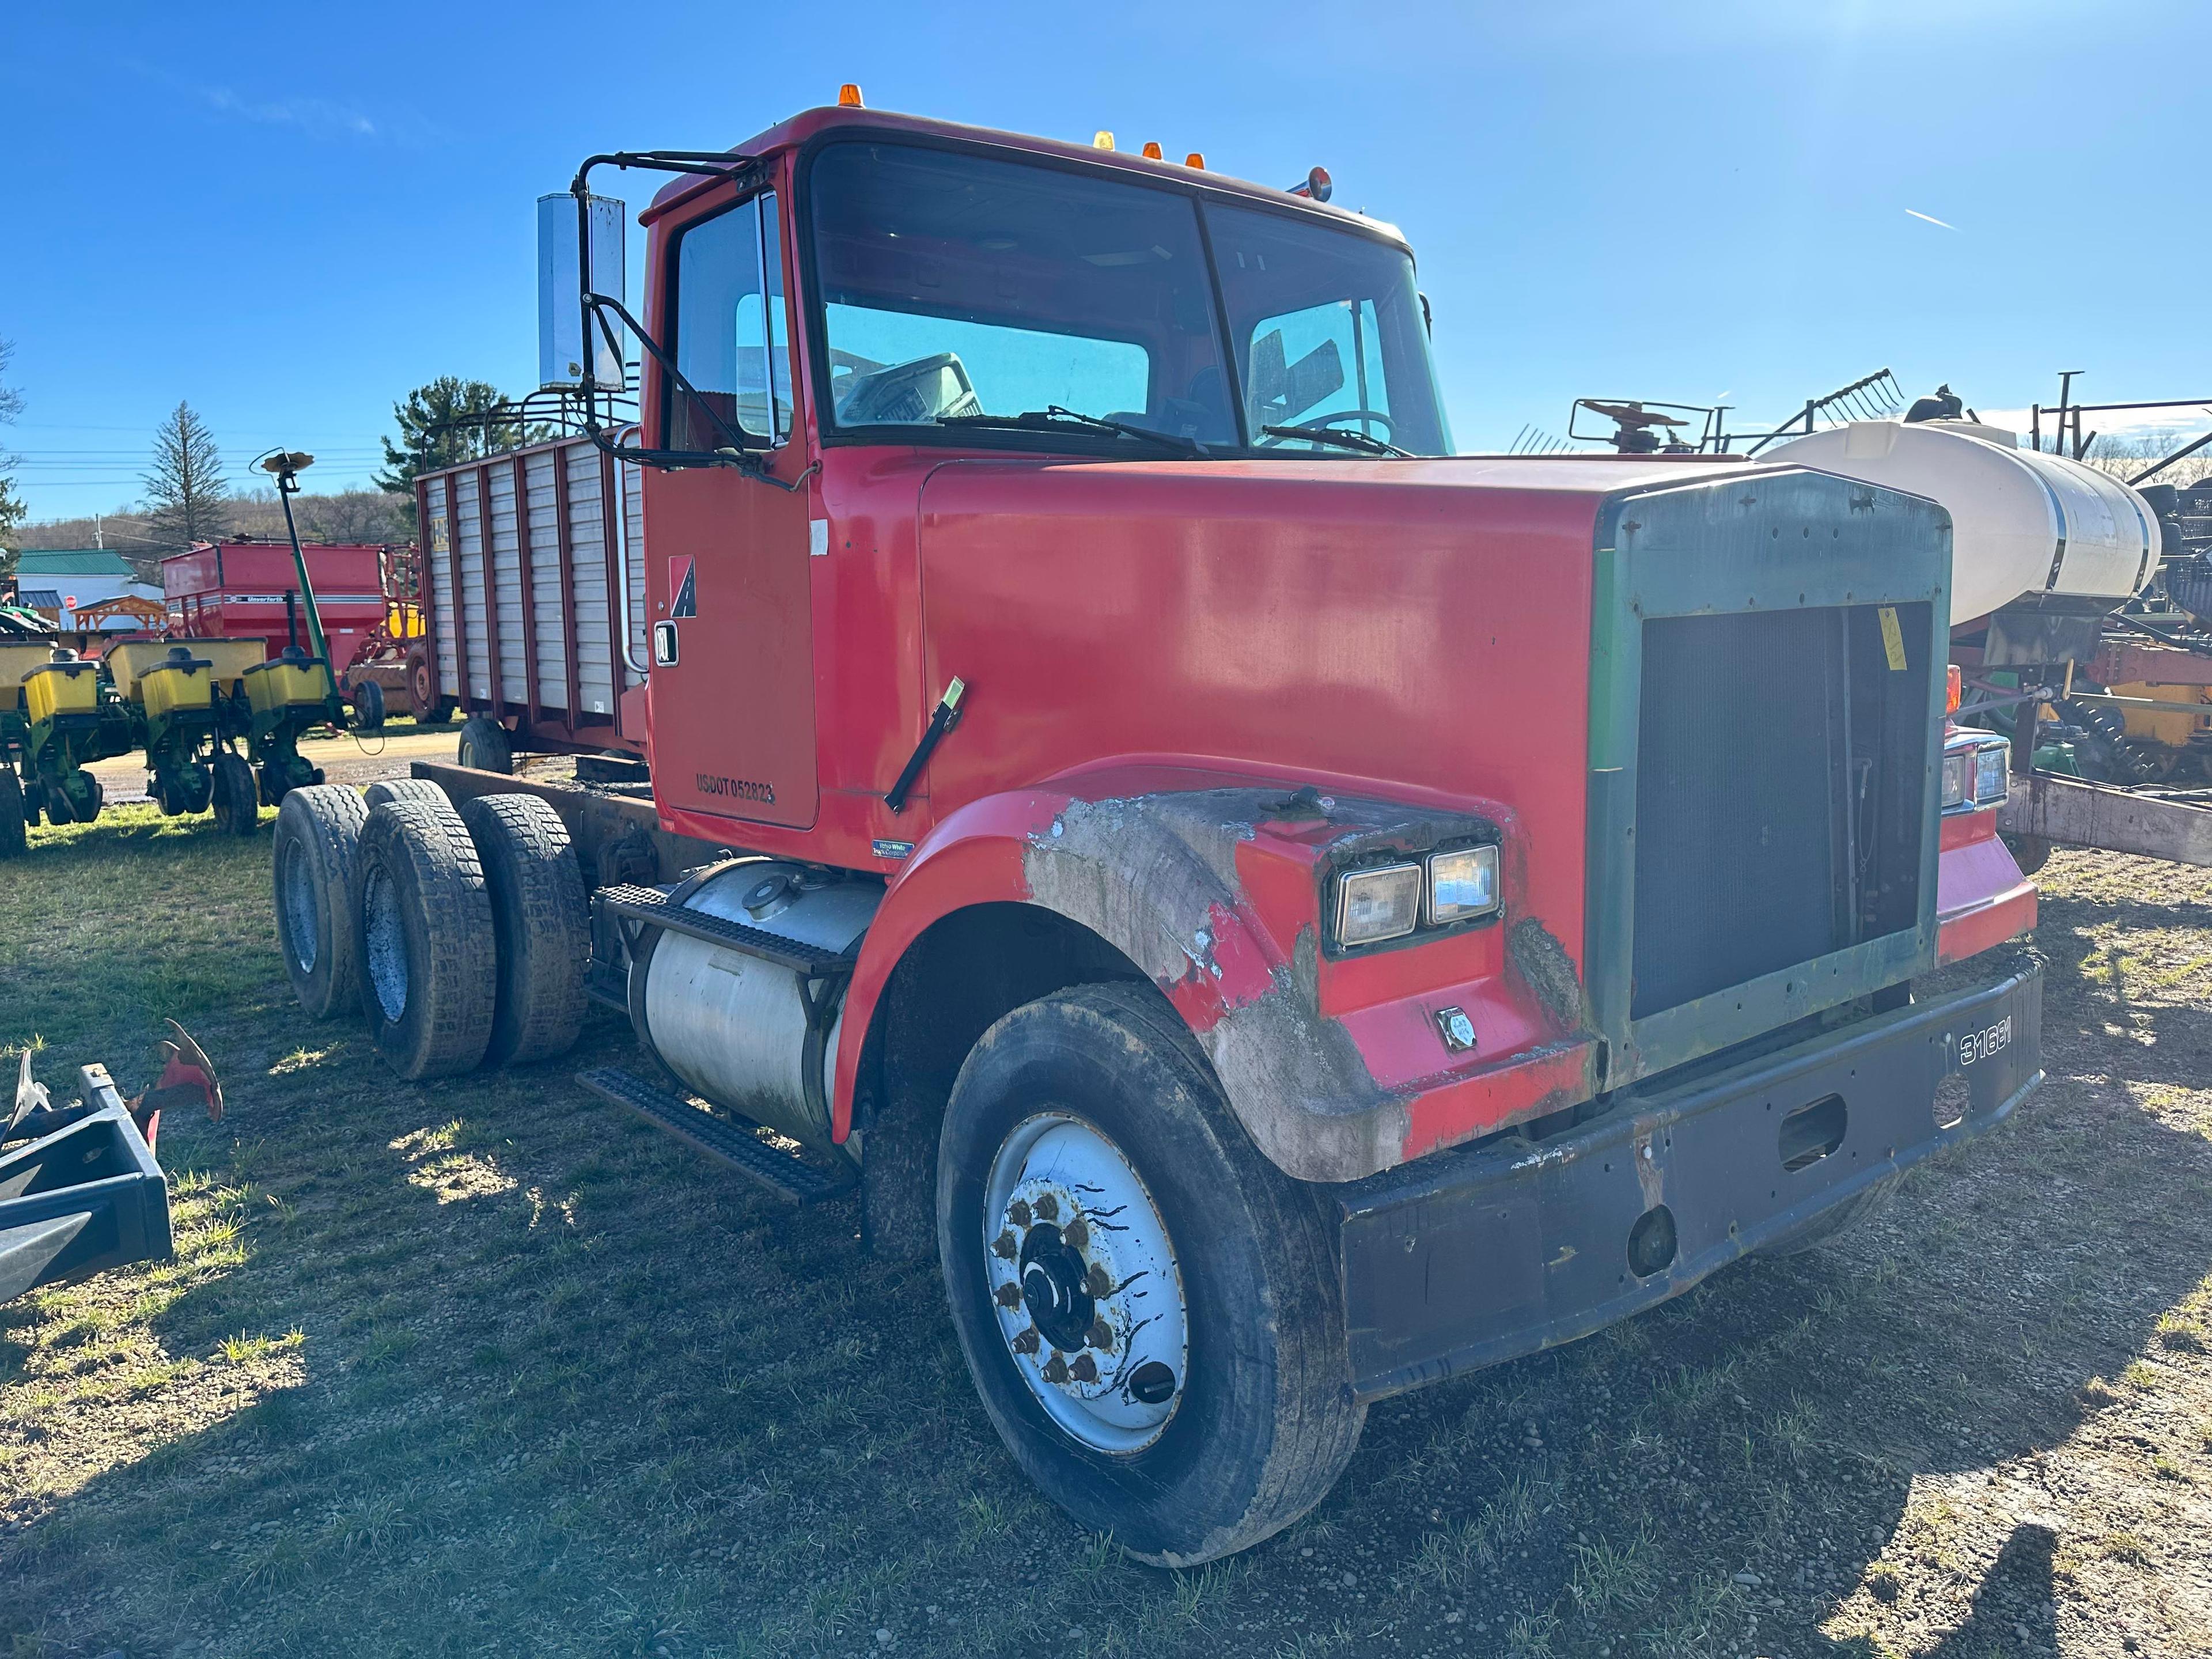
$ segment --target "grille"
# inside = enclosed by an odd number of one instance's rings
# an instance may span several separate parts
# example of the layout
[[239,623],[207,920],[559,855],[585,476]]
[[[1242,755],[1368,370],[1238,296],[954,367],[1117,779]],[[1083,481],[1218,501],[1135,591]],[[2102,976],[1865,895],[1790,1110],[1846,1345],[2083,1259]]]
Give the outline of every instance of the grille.
[[[1928,748],[1928,665],[1892,670],[1876,608],[1865,606],[1649,619],[1644,625],[1637,775],[1632,1018],[1639,1019],[1915,923]],[[1898,605],[1902,638],[1927,639],[1926,605]]]

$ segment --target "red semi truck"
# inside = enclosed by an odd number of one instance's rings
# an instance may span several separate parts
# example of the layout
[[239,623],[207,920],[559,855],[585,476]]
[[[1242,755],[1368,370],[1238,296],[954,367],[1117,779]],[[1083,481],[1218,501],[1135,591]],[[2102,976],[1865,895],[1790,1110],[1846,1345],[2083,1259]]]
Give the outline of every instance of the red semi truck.
[[[275,892],[289,965],[310,1009],[367,1012],[380,1048],[410,1077],[550,1056],[571,1042],[588,981],[627,1007],[653,1076],[601,1070],[586,1080],[796,1199],[856,1182],[872,1244],[934,1250],[975,1383],[1014,1458],[1069,1512],[1154,1562],[1197,1563],[1253,1544],[1317,1503],[1346,1464],[1371,1401],[1581,1336],[1680,1292],[1731,1261],[1825,1236],[1928,1155],[2002,1121],[2039,1079],[2038,969],[2003,946],[2033,927],[2036,898],[1995,835],[2002,740],[1946,731],[1949,520],[1928,500],[1808,470],[1661,458],[1454,456],[1409,247],[1392,228],[1316,199],[1146,157],[871,112],[851,104],[799,115],[727,154],[596,157],[678,174],[648,208],[641,430],[594,437],[640,475],[650,545],[649,800],[429,767],[407,799],[294,791],[278,825]],[[585,296],[589,330],[611,323],[619,296]]]

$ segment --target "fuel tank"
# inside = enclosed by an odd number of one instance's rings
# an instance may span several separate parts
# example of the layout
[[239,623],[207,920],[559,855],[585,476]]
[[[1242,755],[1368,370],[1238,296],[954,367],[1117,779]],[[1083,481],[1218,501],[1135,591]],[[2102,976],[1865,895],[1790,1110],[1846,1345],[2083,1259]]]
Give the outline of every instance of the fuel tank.
[[[698,1096],[823,1152],[834,1153],[830,1113],[840,1009],[833,1000],[812,1012],[802,976],[790,968],[685,934],[663,931],[632,958],[629,1003],[638,1039]],[[866,932],[884,893],[882,882],[763,859],[735,861],[717,868],[678,900],[685,908],[822,951],[846,952]]]
[[1980,423],[1939,420],[1916,423],[1886,421],[1856,422],[1777,445],[1761,453],[1759,463],[1806,466],[1932,498],[1950,511],[1954,523],[1952,624],[1965,624],[2016,602],[2052,599],[2112,610],[2142,589],[2156,567],[2160,543],[2158,520],[2145,501],[2119,479],[2063,457],[2014,447],[2016,434]]

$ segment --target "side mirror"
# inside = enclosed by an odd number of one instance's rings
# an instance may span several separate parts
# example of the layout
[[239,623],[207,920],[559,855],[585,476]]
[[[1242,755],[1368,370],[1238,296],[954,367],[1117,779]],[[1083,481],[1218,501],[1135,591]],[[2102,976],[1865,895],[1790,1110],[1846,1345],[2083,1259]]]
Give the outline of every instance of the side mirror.
[[[541,389],[579,387],[584,379],[585,343],[581,288],[585,263],[580,256],[576,199],[566,191],[541,197],[538,201],[538,332]],[[590,239],[589,281],[592,292],[626,301],[626,205],[619,199],[592,196],[586,203]],[[592,326],[592,380],[603,391],[619,391],[624,385],[626,332],[614,317],[605,316]]]
[[1424,291],[1416,293],[1424,322],[1425,334],[1431,337],[1433,334],[1433,318],[1430,300]]

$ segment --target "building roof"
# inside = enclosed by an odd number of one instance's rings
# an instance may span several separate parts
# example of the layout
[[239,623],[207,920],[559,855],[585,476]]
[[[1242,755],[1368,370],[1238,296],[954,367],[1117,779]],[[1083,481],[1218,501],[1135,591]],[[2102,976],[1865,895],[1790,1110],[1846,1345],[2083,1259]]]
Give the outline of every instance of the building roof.
[[16,571],[19,578],[72,576],[113,576],[129,579],[136,575],[131,566],[116,552],[100,549],[26,549],[18,552]]

